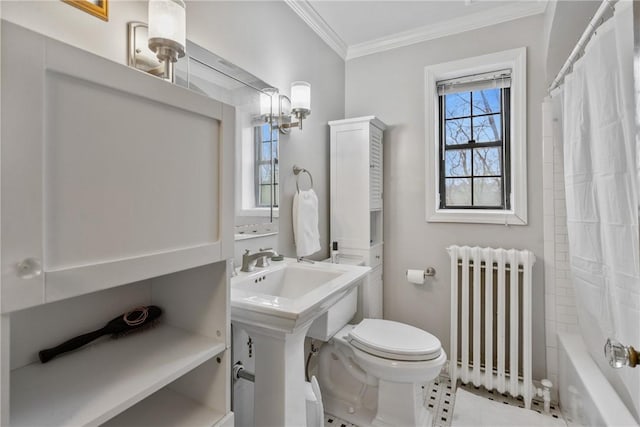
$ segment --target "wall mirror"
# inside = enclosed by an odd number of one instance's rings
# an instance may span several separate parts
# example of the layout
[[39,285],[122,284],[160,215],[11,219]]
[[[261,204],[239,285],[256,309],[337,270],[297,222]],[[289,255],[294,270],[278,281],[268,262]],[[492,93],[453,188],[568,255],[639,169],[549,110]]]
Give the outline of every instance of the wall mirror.
[[[279,179],[278,164],[279,146],[277,125],[274,118],[277,114],[279,106],[279,95],[277,89],[232,63],[187,39],[186,44],[186,56],[178,61],[175,68],[176,84],[183,86],[236,107],[235,180],[235,234],[237,240],[258,236],[264,236],[277,233],[278,229]],[[148,26],[144,23],[131,21],[128,25],[129,37],[128,62],[130,66],[155,75],[162,74],[162,67],[148,46]]]
[[279,174],[278,159],[279,150],[278,129],[272,120],[278,107],[278,92],[267,83],[211,52],[187,40],[187,55],[176,65],[176,83],[236,107],[235,182],[235,232],[236,240],[278,233]]

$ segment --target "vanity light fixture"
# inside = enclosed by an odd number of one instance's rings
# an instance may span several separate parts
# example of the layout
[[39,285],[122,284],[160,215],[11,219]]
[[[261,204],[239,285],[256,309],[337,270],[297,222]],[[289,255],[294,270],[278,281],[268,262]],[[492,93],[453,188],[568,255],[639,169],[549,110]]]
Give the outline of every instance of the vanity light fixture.
[[[292,128],[297,126],[302,131],[302,122],[307,116],[311,114],[311,87],[310,83],[303,81],[294,81],[291,86],[291,99],[285,95],[280,95],[279,100],[279,116],[278,127],[281,133],[286,134]],[[298,121],[292,122],[292,115]]]
[[271,104],[278,99],[277,95],[279,91],[275,88],[265,88],[261,90],[260,97],[260,117],[266,122],[275,117],[276,108],[279,107]]
[[148,33],[148,43],[149,49],[155,53],[158,59],[164,66],[163,78],[175,83],[174,64],[177,60],[185,55],[186,37],[186,6],[183,0],[149,0],[148,13],[148,20],[149,24]]

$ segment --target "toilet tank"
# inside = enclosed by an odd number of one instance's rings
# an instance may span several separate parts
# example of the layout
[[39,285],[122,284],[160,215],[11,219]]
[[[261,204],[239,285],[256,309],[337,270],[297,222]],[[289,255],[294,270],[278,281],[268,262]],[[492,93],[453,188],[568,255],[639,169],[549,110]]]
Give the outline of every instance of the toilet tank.
[[315,320],[307,333],[308,337],[326,342],[333,337],[334,334],[348,324],[355,314],[357,309],[358,295],[358,289],[362,284],[361,280],[349,293],[326,312]]

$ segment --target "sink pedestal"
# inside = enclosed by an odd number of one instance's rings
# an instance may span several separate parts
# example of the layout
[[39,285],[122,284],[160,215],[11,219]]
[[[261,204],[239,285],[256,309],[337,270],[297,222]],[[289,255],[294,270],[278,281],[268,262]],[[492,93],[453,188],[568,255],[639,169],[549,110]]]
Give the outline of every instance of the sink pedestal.
[[305,377],[304,370],[304,339],[311,322],[293,332],[278,332],[240,323],[237,325],[246,330],[253,340],[256,354],[255,365],[254,404],[254,418],[255,426],[272,426],[297,427],[306,425]]

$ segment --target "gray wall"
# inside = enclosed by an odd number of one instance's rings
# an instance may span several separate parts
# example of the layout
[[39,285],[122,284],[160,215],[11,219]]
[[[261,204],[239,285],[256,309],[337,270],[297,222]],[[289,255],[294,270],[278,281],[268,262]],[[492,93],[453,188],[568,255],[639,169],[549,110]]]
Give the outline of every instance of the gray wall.
[[582,34],[601,3],[593,0],[579,1],[561,1],[549,3],[545,18],[545,39],[547,83],[550,84],[555,78],[560,69],[564,64]]
[[[344,117],[344,61],[319,38],[283,1],[187,1],[187,37],[197,43],[279,88],[288,96],[290,83],[296,80],[306,80],[312,84],[312,114],[304,123],[304,131],[293,130],[290,135],[281,137],[281,214],[278,250],[285,255],[295,256],[291,218],[292,199],[295,189],[295,178],[291,170],[294,163],[306,168],[312,172],[320,204],[319,218],[322,250],[315,258],[328,256],[329,191],[328,178],[328,130],[327,121]],[[1,1],[0,6],[2,18],[46,35],[121,63],[126,63],[126,23],[130,21],[147,21],[147,1],[110,1],[108,23],[59,1]]]
[[[543,15],[531,17],[351,60],[346,64],[346,116],[351,117],[374,114],[390,126],[385,134],[384,219],[384,317],[427,329],[441,340],[445,349],[449,349],[450,301],[450,263],[445,247],[454,244],[530,249],[536,254],[537,260],[533,274],[534,287],[533,316],[534,378],[542,378],[545,374],[543,251],[541,109],[541,104],[545,94],[545,79],[543,39]],[[425,222],[425,185],[435,185],[425,180],[424,76],[424,66],[523,46],[527,46],[528,170],[528,226],[429,223]],[[438,275],[422,287],[406,282],[405,271],[410,268],[423,268],[434,266]]]

